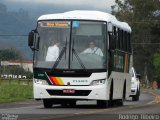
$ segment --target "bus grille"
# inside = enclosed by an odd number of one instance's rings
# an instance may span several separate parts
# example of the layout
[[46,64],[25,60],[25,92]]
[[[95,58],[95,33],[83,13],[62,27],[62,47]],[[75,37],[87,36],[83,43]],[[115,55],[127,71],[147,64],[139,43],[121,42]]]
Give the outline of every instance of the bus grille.
[[63,90],[47,90],[47,91],[50,95],[63,96],[88,96],[90,94],[91,90],[75,90],[75,93],[63,93]]

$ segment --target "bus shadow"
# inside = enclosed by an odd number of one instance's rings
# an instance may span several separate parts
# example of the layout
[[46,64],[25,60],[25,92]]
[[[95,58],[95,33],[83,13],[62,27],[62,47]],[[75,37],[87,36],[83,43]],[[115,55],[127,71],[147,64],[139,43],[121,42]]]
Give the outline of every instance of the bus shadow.
[[[124,107],[122,106],[114,105],[106,107],[99,107],[99,106],[95,104],[96,105],[77,105],[73,107],[74,106],[64,106],[58,105],[60,106],[56,105],[58,106],[54,106],[51,108],[57,108],[62,109],[66,108],[77,109],[109,109],[113,108]],[[126,106],[128,105],[123,105]]]

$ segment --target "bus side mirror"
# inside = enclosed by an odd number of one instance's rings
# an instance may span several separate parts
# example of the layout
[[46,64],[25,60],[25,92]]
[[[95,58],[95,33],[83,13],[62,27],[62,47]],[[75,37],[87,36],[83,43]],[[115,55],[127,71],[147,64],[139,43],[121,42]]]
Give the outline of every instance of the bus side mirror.
[[35,33],[33,30],[30,32],[29,31],[28,40],[28,45],[29,47],[33,47],[34,43]]
[[141,74],[136,74],[136,78],[137,78],[141,79]]
[[112,33],[112,23],[110,22],[108,22],[108,32],[111,33]]
[[113,33],[113,26],[111,22],[108,22],[108,28],[109,42],[109,50],[111,51],[116,49],[116,37]]

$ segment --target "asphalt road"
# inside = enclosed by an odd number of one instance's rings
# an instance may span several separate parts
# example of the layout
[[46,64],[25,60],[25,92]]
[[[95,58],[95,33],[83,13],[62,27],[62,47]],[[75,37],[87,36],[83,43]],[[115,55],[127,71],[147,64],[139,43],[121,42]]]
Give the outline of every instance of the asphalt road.
[[11,103],[0,104],[0,120],[5,120],[5,118],[15,119],[22,120],[73,120],[127,120],[137,120],[135,119],[142,120],[150,120],[150,118],[150,117],[155,119],[151,119],[152,120],[160,119],[160,98],[158,94],[153,92],[143,91],[145,92],[141,93],[140,100],[139,102],[135,102],[131,101],[131,99],[124,102],[124,106],[120,107],[116,106],[109,108],[103,109],[97,108],[96,103],[96,101],[79,101],[77,102],[77,106],[75,108],[65,107],[67,108],[62,107],[59,105],[54,105],[53,108],[48,109],[44,109],[43,104],[42,106],[42,101],[39,101],[29,100],[21,102]]

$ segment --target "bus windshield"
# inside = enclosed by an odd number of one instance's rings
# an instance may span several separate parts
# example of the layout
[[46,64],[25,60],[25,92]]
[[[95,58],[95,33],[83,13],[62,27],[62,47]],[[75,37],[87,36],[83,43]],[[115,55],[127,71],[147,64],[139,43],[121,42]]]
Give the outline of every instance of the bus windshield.
[[35,43],[39,45],[38,50],[35,51],[34,66],[36,68],[56,69],[75,70],[82,70],[80,69],[93,70],[106,69],[107,44],[106,39],[106,24],[105,22],[93,21],[80,21],[76,20],[78,21],[40,21],[39,20],[37,29],[39,42]]

